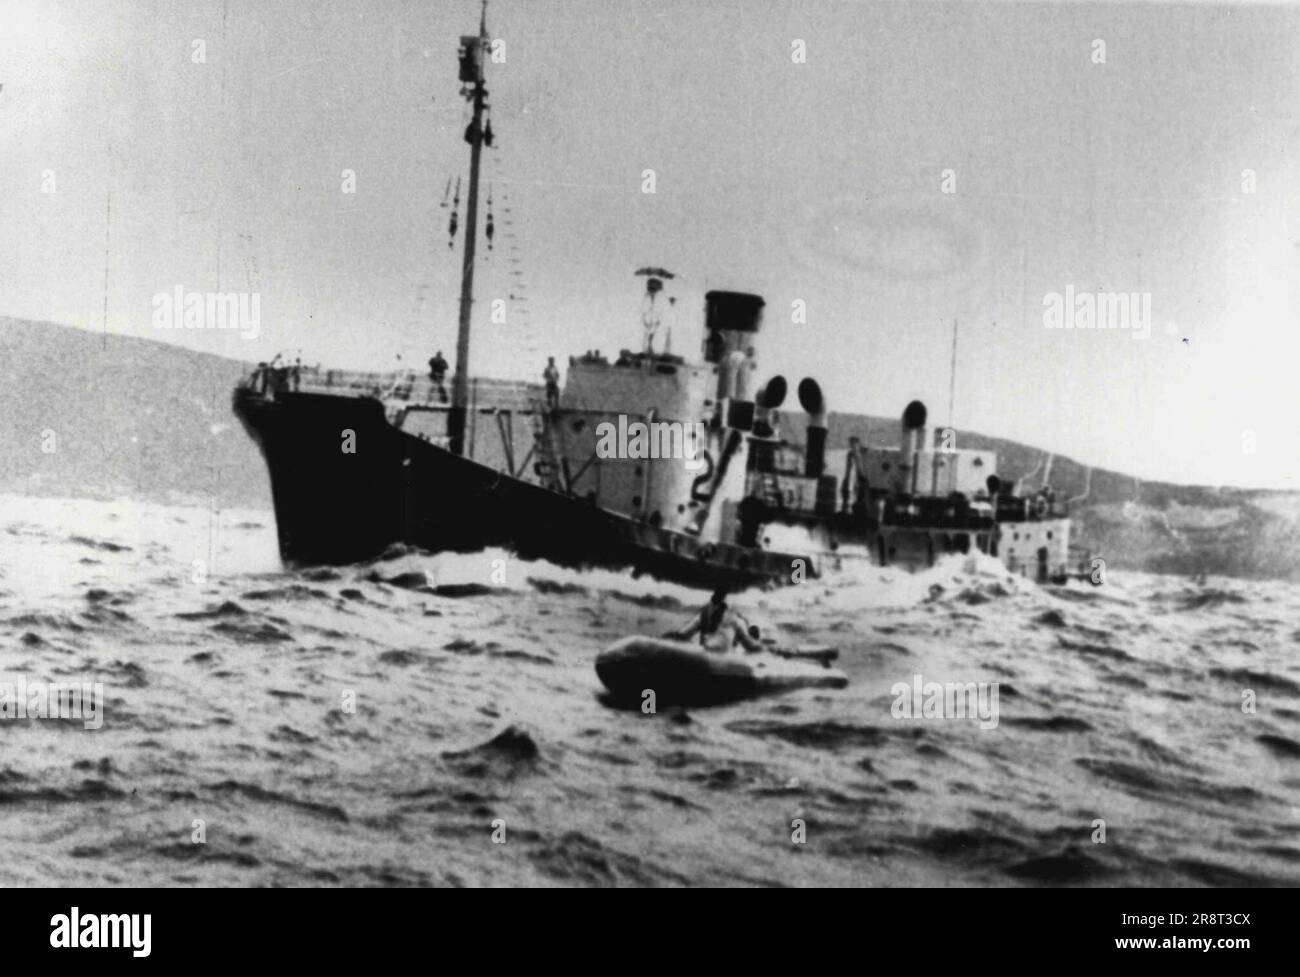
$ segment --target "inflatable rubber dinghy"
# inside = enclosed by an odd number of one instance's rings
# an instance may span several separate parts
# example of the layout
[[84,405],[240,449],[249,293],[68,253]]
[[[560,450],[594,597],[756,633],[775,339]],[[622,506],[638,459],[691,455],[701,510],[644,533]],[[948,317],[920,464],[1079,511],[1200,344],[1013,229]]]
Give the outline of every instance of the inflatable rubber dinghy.
[[841,670],[830,668],[828,662],[836,656],[833,648],[810,648],[749,654],[738,651],[723,653],[707,651],[698,645],[648,636],[633,636],[616,642],[596,657],[596,674],[617,701],[639,701],[646,690],[654,690],[657,705],[694,705],[713,704],[804,688],[845,688],[849,680]]

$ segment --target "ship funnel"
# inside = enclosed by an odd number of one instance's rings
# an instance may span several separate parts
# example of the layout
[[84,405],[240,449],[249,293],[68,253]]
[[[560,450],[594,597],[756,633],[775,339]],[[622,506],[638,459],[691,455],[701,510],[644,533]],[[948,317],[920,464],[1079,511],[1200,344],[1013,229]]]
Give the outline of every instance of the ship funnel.
[[928,414],[925,406],[920,400],[914,400],[907,405],[902,416],[902,425],[905,432],[924,428]]
[[925,448],[925,428],[928,414],[925,406],[920,400],[914,400],[906,406],[901,419],[901,449],[907,459],[911,474],[910,494],[916,495],[919,463],[919,453]]
[[755,399],[754,388],[754,361],[746,354],[737,353],[731,354],[731,358],[736,362],[736,370],[732,395],[735,400],[752,403]]
[[827,412],[825,398],[818,383],[810,378],[804,378],[797,388],[799,402],[809,416],[806,432],[805,477],[820,477],[825,468],[825,449],[827,437]]
[[917,399],[908,404],[903,413],[901,420],[901,437],[900,446],[906,454],[911,455],[923,449],[924,445],[924,434],[927,418],[927,410],[924,404]]
[[753,429],[756,411],[752,390],[753,364],[746,352],[732,350],[718,367],[719,379],[717,393],[718,400],[726,409],[726,426],[745,431]]
[[738,390],[747,371],[745,354],[738,350],[732,350],[718,365],[718,377],[717,396],[719,401],[739,396]]
[[760,330],[762,311],[765,303],[761,296],[748,293],[724,291],[709,291],[705,297],[705,325],[704,358],[708,363],[719,364],[725,362],[727,356],[734,351],[744,352],[753,345],[754,337]]

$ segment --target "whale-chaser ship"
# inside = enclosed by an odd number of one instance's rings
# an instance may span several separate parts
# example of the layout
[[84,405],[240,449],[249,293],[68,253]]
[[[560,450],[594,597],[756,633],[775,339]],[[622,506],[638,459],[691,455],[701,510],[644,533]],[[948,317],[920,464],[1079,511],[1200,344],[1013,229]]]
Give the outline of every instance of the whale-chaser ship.
[[[438,377],[259,367],[234,392],[234,409],[264,454],[270,474],[281,555],[290,564],[344,564],[373,559],[399,543],[438,553],[498,547],[565,566],[623,568],[690,586],[735,588],[812,580],[849,560],[924,568],[946,553],[979,551],[997,557],[1014,570],[1048,581],[1069,573],[1069,518],[1047,490],[1026,498],[998,480],[994,452],[956,448],[952,430],[930,428],[925,407],[913,401],[902,414],[898,446],[828,448],[828,407],[817,381],[803,378],[795,393],[804,416],[798,443],[782,434],[795,426],[783,413],[790,386],[781,374],[758,375],[764,300],[747,292],[715,290],[706,294],[701,355],[693,360],[653,350],[653,337],[639,352],[624,351],[612,362],[596,354],[570,358],[562,389],[469,376],[481,147],[493,137],[482,124],[487,100],[484,69],[489,44],[484,15],[478,34],[460,38],[461,91],[470,105],[470,163],[456,359],[449,403]],[[672,274],[647,267],[643,325],[657,323]]]

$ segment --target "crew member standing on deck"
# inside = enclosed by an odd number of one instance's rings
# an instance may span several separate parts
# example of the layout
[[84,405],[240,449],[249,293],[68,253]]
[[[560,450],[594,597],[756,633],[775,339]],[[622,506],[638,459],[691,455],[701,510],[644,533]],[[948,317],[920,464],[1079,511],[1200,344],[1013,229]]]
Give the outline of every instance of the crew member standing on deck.
[[288,388],[288,367],[281,364],[281,354],[277,353],[269,365],[269,370],[271,374],[271,380],[272,390],[276,393],[285,392]]
[[434,386],[438,393],[441,402],[446,403],[448,398],[444,383],[446,373],[449,367],[448,363],[444,358],[440,349],[429,361],[430,376]]
[[554,410],[558,408],[559,402],[559,372],[553,356],[548,358],[548,363],[543,372],[543,377],[545,384],[547,403],[549,409]]

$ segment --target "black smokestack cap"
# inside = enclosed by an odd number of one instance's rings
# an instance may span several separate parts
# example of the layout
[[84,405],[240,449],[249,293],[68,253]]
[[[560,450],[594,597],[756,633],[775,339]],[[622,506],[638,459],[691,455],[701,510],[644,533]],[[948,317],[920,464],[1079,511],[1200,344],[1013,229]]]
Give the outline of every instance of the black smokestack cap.
[[760,407],[767,409],[776,409],[782,405],[788,392],[788,385],[786,380],[783,376],[778,374],[770,379],[758,396],[757,401]]
[[766,303],[761,296],[747,293],[724,291],[711,291],[706,294],[706,330],[711,331],[725,331],[758,332],[760,327],[762,310]]
[[797,389],[797,393],[800,404],[807,413],[815,415],[824,410],[825,404],[824,397],[818,383],[813,378],[805,378],[800,383]]
[[924,404],[918,400],[914,400],[907,405],[902,416],[902,422],[904,427],[910,430],[916,430],[924,427],[927,419],[927,410]]

